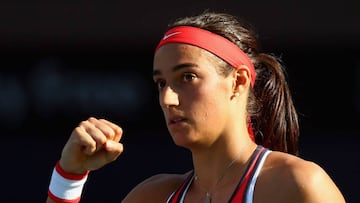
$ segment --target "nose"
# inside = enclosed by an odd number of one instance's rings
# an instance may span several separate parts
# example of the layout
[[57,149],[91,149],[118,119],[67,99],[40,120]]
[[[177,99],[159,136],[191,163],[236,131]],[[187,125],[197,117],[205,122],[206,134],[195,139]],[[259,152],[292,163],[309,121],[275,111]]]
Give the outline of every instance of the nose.
[[178,93],[177,93],[169,86],[167,86],[160,92],[159,97],[160,106],[163,108],[168,108],[172,106],[178,106],[180,104],[179,101]]

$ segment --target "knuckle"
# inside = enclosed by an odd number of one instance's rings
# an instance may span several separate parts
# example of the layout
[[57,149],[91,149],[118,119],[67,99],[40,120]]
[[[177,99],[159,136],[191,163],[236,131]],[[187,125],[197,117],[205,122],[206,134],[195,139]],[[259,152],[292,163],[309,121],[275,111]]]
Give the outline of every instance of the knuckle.
[[77,127],[73,130],[73,134],[77,134],[78,135],[83,131],[81,127],[79,126]]
[[81,121],[79,124],[79,126],[88,126],[88,121],[87,120],[85,121]]

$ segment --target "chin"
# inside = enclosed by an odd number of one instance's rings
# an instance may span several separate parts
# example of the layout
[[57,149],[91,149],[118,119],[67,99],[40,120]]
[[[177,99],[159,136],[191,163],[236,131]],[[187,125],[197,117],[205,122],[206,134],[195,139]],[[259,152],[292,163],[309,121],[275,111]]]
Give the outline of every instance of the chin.
[[191,141],[188,136],[187,134],[173,133],[171,133],[172,138],[174,143],[178,146],[184,147],[188,145],[188,144],[192,142]]
[[190,134],[184,133],[186,134],[182,134],[176,133],[178,134],[171,134],[173,141],[177,146],[190,149],[192,145],[193,146],[196,145],[196,140],[194,140],[194,137],[191,137]]

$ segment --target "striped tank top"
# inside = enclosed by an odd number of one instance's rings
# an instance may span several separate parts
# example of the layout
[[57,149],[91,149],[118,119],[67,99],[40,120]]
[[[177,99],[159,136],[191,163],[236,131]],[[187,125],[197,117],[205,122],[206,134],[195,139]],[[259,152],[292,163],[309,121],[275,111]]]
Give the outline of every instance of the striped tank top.
[[[228,203],[252,203],[255,184],[258,176],[267,156],[270,152],[272,151],[259,145],[258,145],[256,149],[251,156],[249,163],[246,169],[244,174],[241,178],[229,200]],[[194,179],[194,173],[192,172],[178,189],[171,194],[166,203],[183,203],[186,194],[191,184]]]

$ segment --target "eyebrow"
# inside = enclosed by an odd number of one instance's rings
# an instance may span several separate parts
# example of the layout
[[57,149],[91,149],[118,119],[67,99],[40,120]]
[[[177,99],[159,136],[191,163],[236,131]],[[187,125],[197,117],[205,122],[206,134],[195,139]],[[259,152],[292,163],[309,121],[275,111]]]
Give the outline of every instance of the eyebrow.
[[[194,67],[198,67],[198,65],[193,63],[181,63],[183,64],[179,64],[175,66],[172,68],[172,72],[175,72],[180,70],[189,68]],[[157,69],[153,70],[153,77],[159,75],[161,75],[161,71],[159,70],[155,70]]]

